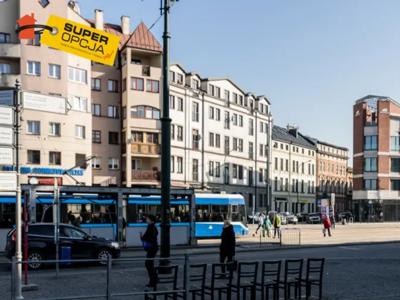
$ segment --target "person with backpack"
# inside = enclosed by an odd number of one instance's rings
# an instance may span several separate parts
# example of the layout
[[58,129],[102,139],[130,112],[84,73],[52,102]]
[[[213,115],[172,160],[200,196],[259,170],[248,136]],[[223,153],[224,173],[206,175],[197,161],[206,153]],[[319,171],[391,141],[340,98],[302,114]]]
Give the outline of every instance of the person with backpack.
[[154,259],[158,251],[158,231],[155,225],[156,219],[154,215],[147,215],[146,219],[147,227],[146,231],[143,236],[141,233],[141,240],[143,244],[143,247],[146,253],[146,258],[145,265],[149,279],[149,283],[145,286],[150,287],[155,287],[158,281],[158,277],[156,271],[154,267]]

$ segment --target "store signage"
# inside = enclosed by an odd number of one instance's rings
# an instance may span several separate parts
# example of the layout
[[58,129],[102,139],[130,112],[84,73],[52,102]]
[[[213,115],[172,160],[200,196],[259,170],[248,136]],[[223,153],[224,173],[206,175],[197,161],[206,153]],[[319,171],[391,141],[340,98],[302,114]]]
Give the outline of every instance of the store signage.
[[13,125],[13,111],[11,107],[4,107],[0,106],[0,125]]
[[13,164],[13,149],[11,148],[0,147],[0,165],[6,165]]
[[0,172],[0,191],[11,191],[16,190],[16,173],[13,172],[5,173]]
[[0,105],[4,105],[11,106],[14,104],[14,90],[0,90]]
[[93,61],[108,65],[113,65],[115,60],[115,56],[117,52],[120,38],[118,36],[75,22],[53,15],[49,17],[46,25],[56,29],[51,32],[47,30],[43,32],[40,42],[53,48],[86,58]]
[[23,107],[26,109],[36,110],[49,112],[65,114],[66,112],[66,102],[65,98],[53,96],[46,95],[37,93],[23,92],[22,95]]
[[[82,169],[78,169],[68,170],[59,168],[55,168],[37,167],[22,166],[20,169],[21,174],[33,174],[54,175],[63,175],[67,173],[68,174],[74,176],[83,176],[84,174],[84,170]],[[1,167],[3,171],[13,171],[15,170],[15,166],[9,165]]]
[[0,127],[0,145],[10,145],[10,147],[13,143],[13,129],[10,127]]

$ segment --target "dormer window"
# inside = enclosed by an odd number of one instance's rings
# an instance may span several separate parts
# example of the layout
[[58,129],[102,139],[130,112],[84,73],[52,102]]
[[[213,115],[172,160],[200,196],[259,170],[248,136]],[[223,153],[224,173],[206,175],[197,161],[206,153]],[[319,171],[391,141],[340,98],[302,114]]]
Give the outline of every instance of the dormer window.
[[229,102],[230,98],[230,92],[227,90],[225,90],[224,93],[224,97],[225,101]]
[[177,73],[177,83],[182,85],[183,83],[183,74]]
[[200,86],[200,84],[199,80],[196,79],[192,79],[192,88],[196,90],[198,90]]

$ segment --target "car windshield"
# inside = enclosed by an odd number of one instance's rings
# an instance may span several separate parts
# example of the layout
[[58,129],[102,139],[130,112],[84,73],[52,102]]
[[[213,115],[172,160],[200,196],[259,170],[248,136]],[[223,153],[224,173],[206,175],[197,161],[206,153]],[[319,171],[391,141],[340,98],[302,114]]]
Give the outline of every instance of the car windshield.
[[66,227],[62,227],[62,228],[60,232],[62,237],[79,238],[84,238],[88,235],[82,231],[76,229],[71,227]]

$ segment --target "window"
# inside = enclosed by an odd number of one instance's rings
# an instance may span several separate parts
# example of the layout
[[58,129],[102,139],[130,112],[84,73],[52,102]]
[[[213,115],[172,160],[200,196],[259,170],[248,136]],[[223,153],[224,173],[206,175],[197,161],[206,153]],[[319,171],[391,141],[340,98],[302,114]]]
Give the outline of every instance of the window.
[[109,139],[109,144],[113,144],[115,145],[119,144],[119,133],[117,132],[109,132],[109,133],[108,137],[109,135],[108,141]]
[[214,118],[214,107],[210,106],[209,109],[209,119],[213,120]]
[[[377,180],[375,179],[368,179],[364,180],[364,189],[367,190],[376,190],[377,188]],[[392,188],[393,190],[393,185]]]
[[141,170],[142,168],[142,160],[140,159],[132,159],[132,170]]
[[193,102],[192,105],[192,121],[197,122],[199,122],[199,103],[195,102]]
[[173,156],[171,156],[171,166],[170,170],[171,168],[171,173],[174,173],[175,171],[175,157]]
[[76,96],[72,96],[71,101],[72,110],[84,112],[87,112],[88,106],[88,102],[87,98],[83,97]]
[[216,108],[215,111],[215,119],[216,121],[220,121],[221,116],[221,112],[219,108]]
[[230,92],[227,90],[225,90],[224,93],[224,97],[225,101],[229,102],[230,98]]
[[249,119],[249,135],[252,136],[254,135],[254,121],[253,119]]
[[144,139],[143,140],[144,135],[143,132],[133,131],[132,134],[132,138],[133,142],[138,143],[143,143]]
[[40,121],[27,121],[27,133],[29,134],[36,135],[40,135]]
[[61,152],[51,151],[49,153],[49,164],[52,165],[61,165]]
[[177,83],[179,84],[183,84],[183,75],[179,73],[177,73]]
[[0,63],[0,74],[10,74],[11,72],[11,68],[10,64],[6,63]]
[[179,141],[183,141],[183,127],[178,125],[177,128],[177,140]]
[[239,150],[238,149],[238,139],[234,137],[233,140],[232,150],[235,151]]
[[0,32],[0,43],[10,43],[11,39],[11,35],[8,33]]
[[179,97],[177,97],[177,110],[179,111],[183,111],[183,98]]
[[101,159],[97,157],[94,157],[91,161],[91,165],[92,169],[100,169],[101,167]]
[[92,103],[92,115],[95,116],[101,116],[101,105],[99,104]]
[[254,146],[253,142],[249,142],[249,151],[248,149],[249,153],[249,159],[253,159],[254,157]]
[[69,81],[70,81],[83,84],[87,84],[87,72],[86,70],[73,67],[69,66],[68,69],[68,77]]
[[238,139],[238,150],[239,152],[243,152],[243,139]]
[[119,118],[119,108],[118,106],[110,105],[109,104],[107,111],[107,116],[110,118]]
[[182,174],[183,172],[183,158],[181,157],[177,157],[177,173]]
[[200,84],[199,80],[195,79],[193,79],[192,82],[192,88],[196,90],[198,90],[200,86]]
[[37,61],[27,61],[27,74],[29,75],[40,76],[41,72],[41,63]]
[[376,172],[377,170],[377,158],[365,158],[364,161],[364,171],[367,172]]
[[41,34],[37,32],[35,32],[34,35],[34,39],[29,39],[27,44],[30,45],[35,46],[39,46],[41,45],[40,40]]
[[242,127],[243,127],[243,116],[241,115],[239,115],[239,126]]
[[86,168],[87,166],[87,159],[85,154],[81,154],[77,153],[75,155],[75,166],[78,166],[82,168]]
[[221,144],[220,146],[221,141],[220,143],[221,137],[220,139],[220,134],[215,134],[215,147],[220,148]]
[[400,173],[400,158],[391,158],[391,172]]
[[400,136],[391,136],[391,150],[394,151],[400,151]]
[[81,139],[85,139],[86,137],[85,130],[85,126],[79,125],[75,125],[75,137]]
[[59,123],[54,122],[50,122],[49,125],[49,134],[50,136],[54,136],[58,137],[61,136],[61,124]]
[[214,147],[214,133],[210,132],[209,135],[209,145],[210,147]]
[[199,130],[195,129],[193,129],[192,132],[192,146],[193,150],[198,150],[199,148]]
[[40,151],[38,150],[28,150],[27,153],[27,163],[32,164],[40,164]]
[[175,140],[175,125],[173,124],[171,124],[171,139],[174,140]]
[[215,176],[216,178],[220,178],[221,173],[220,175],[220,173],[221,169],[220,171],[221,167],[220,162],[216,162],[215,169]]
[[237,126],[238,122],[238,116],[235,112],[233,115],[233,122],[232,120],[233,125]]
[[377,150],[377,136],[365,136],[364,139],[364,150]]
[[218,98],[221,98],[221,89],[219,87],[215,87],[215,95],[214,96]]
[[131,118],[141,118],[154,119],[158,120],[160,117],[160,110],[156,108],[149,106],[143,106],[139,105],[141,106],[135,106],[131,107]]
[[157,80],[152,80],[148,79],[146,82],[146,91],[149,92],[155,93],[159,93],[159,81]]
[[230,129],[230,113],[227,111],[225,111],[224,122],[224,128],[226,129]]
[[109,158],[108,163],[108,168],[111,170],[115,170],[119,169],[119,159],[117,158]]
[[174,108],[175,110],[175,97],[174,95],[170,95],[169,98],[169,108],[173,110]]
[[209,176],[212,176],[210,177],[214,176],[214,163],[213,161],[209,161]]
[[101,131],[99,130],[92,130],[92,143],[100,144],[101,142]]
[[192,162],[192,167],[193,181],[198,181],[199,179],[199,163],[198,159],[193,159]]
[[49,64],[49,68],[48,73],[49,71],[49,77],[56,79],[61,79],[61,66],[57,64]]
[[237,179],[238,175],[238,166],[237,164],[233,164],[232,167],[233,167],[232,170],[233,168],[232,173],[232,177],[233,179]]
[[131,77],[131,89],[134,90],[140,91],[144,91],[144,79],[135,77]]
[[99,78],[92,78],[91,81],[91,89],[94,91],[100,91],[101,89],[101,79]]
[[159,144],[159,134],[157,133],[146,133],[147,138],[145,139],[147,139],[147,143],[152,144]]
[[118,92],[118,80],[108,80],[107,83],[107,88],[108,92]]

